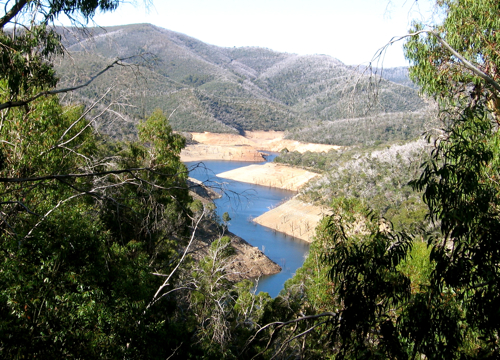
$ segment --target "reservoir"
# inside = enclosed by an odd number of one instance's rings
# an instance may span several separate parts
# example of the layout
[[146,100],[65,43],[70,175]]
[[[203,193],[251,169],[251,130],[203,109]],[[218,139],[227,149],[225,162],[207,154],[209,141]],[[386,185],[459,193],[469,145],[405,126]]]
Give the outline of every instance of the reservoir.
[[224,212],[228,212],[231,219],[228,227],[231,232],[245,240],[253,246],[258,247],[268,257],[282,267],[282,271],[277,274],[263,277],[258,280],[257,292],[261,291],[268,292],[272,297],[276,297],[279,293],[287,279],[291,278],[297,269],[302,266],[309,249],[309,243],[275,231],[257,224],[251,220],[257,217],[294,196],[295,192],[219,178],[214,175],[224,172],[256,163],[247,162],[207,160],[202,162],[189,162],[185,163],[190,171],[190,176],[205,183],[205,185],[213,188],[218,191],[224,189],[222,198],[214,200],[217,214],[221,219]]

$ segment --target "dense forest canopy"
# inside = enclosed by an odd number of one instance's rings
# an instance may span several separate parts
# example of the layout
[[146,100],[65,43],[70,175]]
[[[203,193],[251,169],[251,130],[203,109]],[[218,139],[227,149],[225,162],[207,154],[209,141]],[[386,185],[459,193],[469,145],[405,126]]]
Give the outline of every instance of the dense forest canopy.
[[[499,2],[491,0],[439,0],[436,5],[444,15],[442,23],[429,27],[416,23],[405,41],[406,56],[411,62],[410,75],[424,94],[438,101],[441,128],[428,133],[428,143],[380,144],[390,139],[374,127],[380,143],[362,140],[366,147],[321,155],[283,152],[280,161],[313,168],[325,175],[302,192],[303,198],[331,206],[332,215],[322,220],[307,260],[277,298],[251,293],[252,282],[232,282],[226,277],[232,251],[229,238],[222,236],[210,244],[205,257],[193,262],[188,249],[203,218],[214,218],[213,207],[191,199],[187,186],[187,171],[178,156],[186,140],[174,132],[162,110],[147,109],[134,131],[137,137],[119,141],[97,131],[99,118],[111,105],[101,101],[108,90],[93,82],[106,77],[114,66],[131,67],[127,59],[96,64],[87,78],[77,79],[72,87],[58,79],[52,61],[64,53],[60,32],[49,26],[63,13],[86,22],[97,10],[110,11],[119,6],[119,1],[67,0],[4,0],[4,12],[0,20],[1,67],[0,78],[0,218],[2,261],[0,272],[0,355],[4,358],[217,358],[338,358],[455,359],[499,357],[500,292],[499,139]],[[300,100],[298,95],[330,84],[307,80],[288,67],[272,68],[282,55],[266,50],[266,63],[256,62],[253,49],[233,50],[248,75],[266,69],[265,76],[250,81],[233,68],[237,85],[227,91],[239,96],[243,90],[273,83],[273,103],[278,104],[269,114],[278,116],[285,107],[332,115],[341,109],[330,104],[338,93],[330,92],[315,103]],[[214,96],[227,90],[213,77],[193,73],[174,80],[178,93],[213,110],[233,115],[262,110],[255,102],[231,102]],[[324,129],[340,129],[343,125],[319,124],[309,132],[298,128],[297,136],[317,136]],[[58,96],[78,89],[92,91],[72,98],[81,102],[61,101]],[[215,54],[201,43],[178,38],[186,46],[203,49],[207,57]],[[311,58],[291,58],[287,64],[310,65]],[[399,120],[379,115],[384,127],[394,126]],[[418,116],[403,119],[409,128],[420,121]],[[370,120],[357,115],[352,124],[370,124]],[[324,64],[334,76],[336,70],[327,60]],[[295,92],[286,84],[295,78]],[[69,81],[71,73],[65,73],[62,81]]]

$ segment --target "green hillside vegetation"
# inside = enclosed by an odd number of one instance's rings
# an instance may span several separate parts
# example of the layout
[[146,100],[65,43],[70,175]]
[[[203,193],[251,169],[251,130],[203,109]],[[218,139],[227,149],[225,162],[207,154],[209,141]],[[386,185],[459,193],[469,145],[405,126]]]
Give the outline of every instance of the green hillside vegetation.
[[[151,67],[138,70],[131,62],[115,63],[122,71],[107,71],[93,84],[77,93],[63,89],[63,85],[77,84],[102,69],[111,60],[100,40],[116,45],[129,27],[100,30],[95,43],[72,39],[67,47],[96,46],[102,54],[66,57],[57,77],[52,65],[63,53],[59,36],[45,25],[66,13],[88,22],[97,11],[111,11],[121,4],[118,0],[46,1],[7,1],[0,21],[1,65],[0,78],[0,249],[0,357],[8,359],[326,359],[495,359],[500,357],[500,251],[500,164],[499,3],[491,0],[438,0],[441,21],[428,28],[416,22],[404,46],[412,65],[409,72],[423,93],[438,101],[440,125],[424,139],[367,146],[373,139],[363,137],[362,144],[326,154],[283,152],[278,161],[314,169],[323,175],[300,193],[303,200],[329,206],[332,212],[318,227],[307,261],[274,300],[267,293],[253,294],[251,281],[233,282],[227,278],[233,251],[223,231],[230,215],[217,219],[211,204],[205,206],[188,195],[187,170],[178,157],[186,139],[172,130],[167,114],[173,121],[177,110],[189,119],[189,111],[228,131],[239,131],[255,121],[251,116],[284,116],[288,107],[295,111],[288,124],[318,123],[317,131],[332,124],[306,118],[298,95],[321,85],[291,68],[317,63],[333,71],[338,62],[321,56],[301,57],[252,48],[221,50],[181,35],[141,24],[133,27],[145,40],[155,32],[173,46],[171,54],[197,55],[184,66],[195,72],[158,75],[151,55],[143,53]],[[173,93],[190,100],[184,109],[174,102],[175,109],[150,111],[146,102],[133,104],[127,100],[142,97],[135,79],[160,86],[153,89],[166,102]],[[220,231],[200,260],[192,260],[190,245],[204,218]],[[350,97],[339,98],[365,114],[351,120],[360,127],[370,123],[380,103],[363,110]],[[396,87],[388,83],[376,89],[397,100]],[[354,89],[372,95],[370,82],[363,77]],[[265,83],[276,80],[284,93],[273,96]],[[115,55],[137,50],[137,46],[114,46]],[[333,100],[337,94],[332,77],[325,76]],[[226,98],[213,95],[221,87],[235,92]],[[409,115],[412,100],[394,112]],[[275,105],[271,110],[255,109],[255,104]],[[227,61],[233,51],[242,61]],[[128,127],[116,126],[114,114]],[[258,67],[258,53],[267,59]],[[71,61],[82,73],[69,68]],[[231,63],[231,71],[221,64]]]
[[433,227],[425,217],[426,207],[422,199],[422,194],[413,190],[408,183],[417,176],[421,164],[430,157],[430,146],[422,139],[406,143],[389,145],[386,144],[374,147],[353,147],[338,151],[332,150],[328,153],[316,153],[308,152],[304,153],[283,151],[279,157],[275,158],[275,162],[297,166],[322,173],[320,178],[310,183],[300,191],[300,198],[306,202],[311,202],[328,207],[334,207],[340,198],[353,199],[376,212],[380,216],[393,223],[395,230],[404,230],[416,235],[420,231],[429,232],[433,231]]
[[90,28],[83,32],[73,29],[57,29],[63,36],[63,40],[70,55],[57,62],[56,68],[63,84],[87,79],[118,58],[130,58],[124,61],[132,66],[111,70],[74,95],[86,102],[113,88],[105,103],[127,104],[127,106],[112,105],[114,115],[108,115],[103,128],[108,133],[120,136],[130,133],[130,129],[119,129],[121,121],[117,114],[136,122],[144,117],[149,109],[160,108],[167,114],[174,130],[240,133],[247,130],[288,130],[307,125],[315,121],[329,121],[378,114],[417,111],[426,106],[414,89],[385,80],[364,75],[333,58],[322,55],[300,56],[259,48],[223,48],[207,44],[184,35],[146,24],[102,28]]
[[427,112],[400,112],[398,113],[384,113],[376,115],[358,118],[342,119],[334,121],[323,121],[315,122],[287,131],[286,138],[297,140],[304,142],[321,143],[344,146],[363,145],[369,146],[384,143],[389,143],[393,141],[407,141],[419,138],[423,133],[433,122],[434,115]]

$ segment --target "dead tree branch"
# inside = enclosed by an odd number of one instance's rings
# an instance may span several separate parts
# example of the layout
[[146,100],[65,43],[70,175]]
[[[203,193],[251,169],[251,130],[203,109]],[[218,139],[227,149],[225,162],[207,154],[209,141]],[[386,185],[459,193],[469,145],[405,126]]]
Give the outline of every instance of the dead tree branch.
[[[243,350],[244,351],[250,343],[254,341],[259,333],[274,326],[276,326],[272,332],[269,340],[264,349],[258,354],[251,359],[253,359],[263,354],[270,346],[273,343],[281,329],[289,325],[296,324],[302,321],[313,320],[325,317],[335,318],[338,317],[338,314],[333,312],[326,312],[321,314],[305,316],[299,318],[284,322],[276,322],[270,323],[266,325],[261,328],[251,337],[249,339]],[[313,326],[307,330],[296,336],[288,340],[287,339],[287,343],[297,338],[305,335],[312,331],[315,328],[326,323],[328,321],[324,321],[319,324]]]
[[6,102],[0,104],[0,110],[9,108],[18,107],[24,106],[37,99],[44,96],[57,95],[55,94],[65,93],[77,90],[87,86],[93,82],[97,78],[106,72],[110,69],[116,66],[130,66],[127,64],[123,63],[123,61],[128,60],[137,56],[138,55],[134,55],[129,57],[117,59],[107,66],[102,70],[95,75],[91,77],[88,81],[82,84],[72,87],[50,90],[43,91],[25,100],[13,101]]

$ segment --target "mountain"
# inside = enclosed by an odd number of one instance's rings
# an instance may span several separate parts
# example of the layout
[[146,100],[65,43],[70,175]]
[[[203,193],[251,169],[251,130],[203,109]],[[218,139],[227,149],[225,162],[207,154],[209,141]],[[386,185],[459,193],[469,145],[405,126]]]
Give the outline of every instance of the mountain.
[[77,92],[73,100],[91,104],[103,94],[108,93],[96,106],[94,112],[107,114],[98,125],[106,132],[120,136],[134,133],[135,123],[160,107],[169,116],[173,129],[181,131],[204,131],[242,133],[247,130],[289,130],[306,126],[312,122],[364,117],[380,114],[418,112],[426,105],[419,97],[417,91],[403,82],[396,83],[380,77],[367,76],[334,58],[326,55],[311,55],[303,56],[254,47],[225,48],[207,44],[188,36],[148,24],[139,24],[101,28],[88,28],[84,31],[73,28],[58,28],[69,55],[57,60],[55,66],[64,86],[87,80],[120,57],[127,66],[117,66],[101,75],[89,86]]

